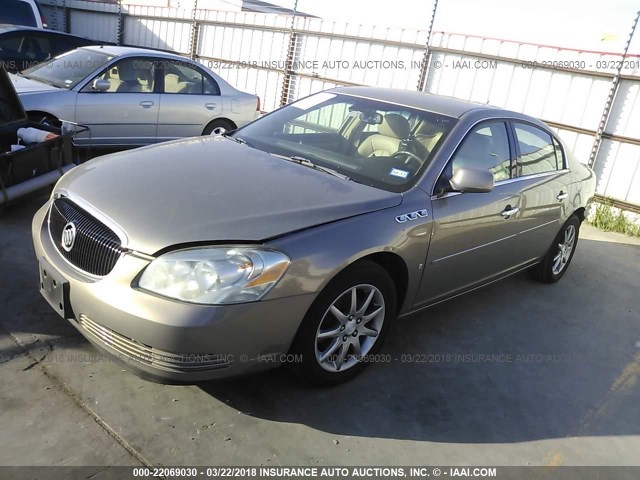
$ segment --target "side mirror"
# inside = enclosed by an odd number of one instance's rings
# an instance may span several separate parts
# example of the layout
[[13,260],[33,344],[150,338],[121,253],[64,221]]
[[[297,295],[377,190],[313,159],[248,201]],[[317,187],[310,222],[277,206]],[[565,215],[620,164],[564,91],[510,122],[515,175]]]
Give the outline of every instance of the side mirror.
[[100,92],[104,92],[108,91],[110,87],[110,83],[108,80],[104,79],[95,79],[92,85],[92,87],[93,91]]
[[492,191],[494,187],[494,178],[492,173],[488,170],[465,167],[459,167],[450,182],[451,187],[456,191],[471,193],[484,193]]

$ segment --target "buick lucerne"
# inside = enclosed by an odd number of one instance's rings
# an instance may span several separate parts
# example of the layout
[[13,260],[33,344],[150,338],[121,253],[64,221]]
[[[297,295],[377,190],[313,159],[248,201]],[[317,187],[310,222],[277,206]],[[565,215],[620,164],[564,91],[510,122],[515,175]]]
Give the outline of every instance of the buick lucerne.
[[578,161],[554,131],[534,118],[497,108],[417,92],[347,86],[319,93],[285,106],[232,133],[179,140],[97,158],[73,169],[60,180],[47,203],[35,215],[32,234],[40,270],[41,292],[55,310],[98,347],[122,359],[132,371],[163,381],[191,382],[247,373],[288,362],[299,376],[319,384],[339,383],[356,375],[379,350],[394,320],[526,269],[537,280],[553,284],[566,273],[577,245],[579,229],[594,194],[596,180],[593,171]]

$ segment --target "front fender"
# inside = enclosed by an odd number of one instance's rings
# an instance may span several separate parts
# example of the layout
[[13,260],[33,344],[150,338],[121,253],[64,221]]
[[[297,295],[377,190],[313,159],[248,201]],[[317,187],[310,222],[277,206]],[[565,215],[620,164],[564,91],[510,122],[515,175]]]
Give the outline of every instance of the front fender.
[[26,112],[34,111],[43,112],[53,116],[60,120],[75,121],[75,104],[76,92],[72,91],[61,91],[57,92],[31,93],[23,93],[19,95],[21,101]]
[[[404,196],[402,203],[398,206],[345,219],[284,236],[268,242],[268,245],[281,250],[291,258],[292,263],[285,276],[268,295],[268,299],[312,293],[317,295],[330,281],[346,268],[359,260],[376,253],[387,252],[397,255],[405,264],[408,274],[405,300],[399,312],[403,313],[412,306],[421,278],[431,235],[432,224],[431,201],[424,191],[416,188]],[[399,223],[395,217],[419,210],[426,210],[428,215]]]

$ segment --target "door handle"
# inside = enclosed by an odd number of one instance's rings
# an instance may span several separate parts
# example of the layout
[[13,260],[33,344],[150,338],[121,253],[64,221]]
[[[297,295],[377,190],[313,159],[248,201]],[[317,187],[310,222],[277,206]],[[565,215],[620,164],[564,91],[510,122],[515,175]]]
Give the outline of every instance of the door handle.
[[153,106],[154,104],[154,102],[152,101],[142,101],[141,103],[140,101],[140,106],[142,106],[144,108],[149,108]]
[[565,191],[560,191],[560,192],[556,197],[558,201],[562,201],[566,199],[568,197],[568,193],[563,192]]
[[208,110],[212,110],[215,109],[216,105],[216,103],[209,103],[205,104],[205,106]]
[[519,208],[518,207],[512,208],[511,205],[507,205],[503,211],[501,212],[501,216],[505,219],[509,219],[512,215],[516,214],[519,210]]

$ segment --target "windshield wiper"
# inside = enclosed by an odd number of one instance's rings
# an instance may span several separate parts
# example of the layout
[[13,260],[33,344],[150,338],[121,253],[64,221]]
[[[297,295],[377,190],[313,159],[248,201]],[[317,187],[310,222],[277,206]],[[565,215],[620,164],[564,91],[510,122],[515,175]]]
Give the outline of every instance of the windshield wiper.
[[248,142],[244,139],[240,137],[238,137],[232,136],[232,132],[224,132],[226,133],[222,133],[222,136],[226,138],[230,139],[236,142],[237,143],[248,146],[253,148],[253,145]]
[[42,83],[59,88],[61,88],[59,86],[52,82],[53,81],[43,79],[38,77],[31,77],[24,74],[18,71],[17,75],[29,80],[33,80]]
[[273,154],[279,157],[292,162],[335,176],[344,180],[352,181],[351,178],[333,169],[319,165],[308,159],[304,157],[295,155],[288,157],[284,155]]

